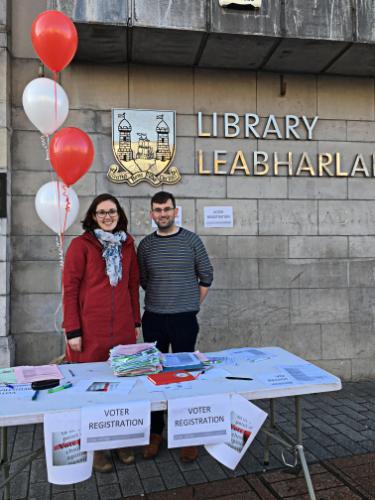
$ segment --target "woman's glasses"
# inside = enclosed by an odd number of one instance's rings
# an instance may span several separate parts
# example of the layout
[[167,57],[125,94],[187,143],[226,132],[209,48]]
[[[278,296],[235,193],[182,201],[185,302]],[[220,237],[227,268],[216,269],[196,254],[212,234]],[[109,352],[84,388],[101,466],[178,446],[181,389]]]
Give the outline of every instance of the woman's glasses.
[[116,217],[118,213],[117,209],[113,209],[113,208],[107,211],[103,210],[99,210],[95,212],[97,217],[101,219],[104,219],[106,216],[107,215],[111,217],[112,218]]

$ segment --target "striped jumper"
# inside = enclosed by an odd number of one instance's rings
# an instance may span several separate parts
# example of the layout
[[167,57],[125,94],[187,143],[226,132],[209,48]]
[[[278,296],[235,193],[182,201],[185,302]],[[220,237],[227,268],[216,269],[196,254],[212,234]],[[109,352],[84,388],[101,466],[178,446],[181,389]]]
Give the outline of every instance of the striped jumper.
[[142,288],[146,291],[145,298],[145,311],[161,314],[172,314],[193,311],[199,311],[199,286],[209,287],[213,280],[213,269],[205,248],[200,238],[194,233],[181,227],[178,232],[168,236],[160,236],[155,232],[145,237],[140,243],[138,249],[138,256],[140,272],[140,280]]

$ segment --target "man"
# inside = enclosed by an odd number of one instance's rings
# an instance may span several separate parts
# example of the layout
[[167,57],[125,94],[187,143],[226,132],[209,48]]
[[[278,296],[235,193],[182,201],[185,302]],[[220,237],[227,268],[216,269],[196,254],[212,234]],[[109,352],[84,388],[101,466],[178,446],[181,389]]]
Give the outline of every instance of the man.
[[[145,237],[140,243],[138,250],[141,286],[145,291],[145,310],[142,320],[143,337],[146,342],[156,342],[157,348],[162,352],[168,352],[170,345],[173,352],[194,352],[199,328],[196,316],[213,280],[213,269],[202,241],[195,233],[176,226],[175,219],[178,213],[174,196],[167,192],[158,192],[151,199],[151,216],[157,226],[157,231]],[[143,458],[152,458],[157,455],[161,444],[164,425],[164,412],[153,412],[151,418],[151,430],[150,443],[144,450]],[[196,447],[181,448],[180,457],[182,461],[189,462],[197,459],[198,451]]]

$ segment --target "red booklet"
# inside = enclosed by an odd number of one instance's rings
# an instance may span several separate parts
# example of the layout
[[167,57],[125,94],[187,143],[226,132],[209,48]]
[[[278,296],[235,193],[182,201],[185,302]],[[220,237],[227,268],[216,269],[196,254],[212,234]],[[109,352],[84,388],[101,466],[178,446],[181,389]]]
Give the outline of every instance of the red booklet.
[[174,383],[178,383],[188,381],[195,380],[195,377],[185,370],[177,370],[175,371],[161,372],[156,374],[148,375],[149,380],[156,385],[162,385]]

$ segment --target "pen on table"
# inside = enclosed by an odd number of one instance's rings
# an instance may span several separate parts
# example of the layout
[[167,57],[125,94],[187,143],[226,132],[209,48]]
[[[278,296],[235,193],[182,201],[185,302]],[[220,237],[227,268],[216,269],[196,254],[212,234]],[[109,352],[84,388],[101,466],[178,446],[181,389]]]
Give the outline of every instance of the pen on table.
[[34,391],[34,393],[31,399],[34,400],[36,400],[38,396],[39,392],[39,390],[35,390],[37,391]]
[[74,377],[75,376],[74,372],[70,369],[68,369],[69,373]]
[[72,383],[70,382],[68,382],[66,383],[50,389],[48,391],[49,395],[51,393],[54,393],[72,387]]
[[199,372],[195,377],[196,380],[198,377],[206,372],[206,370],[203,370]]
[[254,380],[252,378],[248,377],[241,377],[231,376],[227,376],[224,378],[231,380],[247,380],[249,381]]

